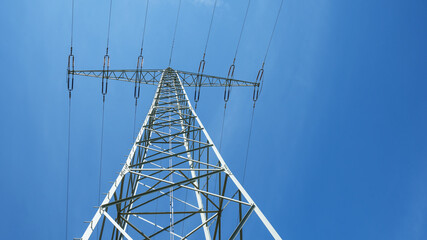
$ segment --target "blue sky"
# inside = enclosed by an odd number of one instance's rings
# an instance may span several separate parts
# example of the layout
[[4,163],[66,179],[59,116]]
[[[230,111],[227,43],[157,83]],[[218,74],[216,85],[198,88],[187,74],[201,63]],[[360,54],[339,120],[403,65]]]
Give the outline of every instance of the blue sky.
[[[284,239],[427,239],[427,112],[426,108],[427,16],[427,2],[422,0],[396,1],[285,0],[283,9],[266,64],[264,89],[256,110],[245,187]],[[0,231],[5,239],[62,239],[64,234],[65,188],[68,107],[65,78],[70,32],[71,1],[0,1],[0,64],[2,72],[0,103],[0,127],[0,183],[2,214]],[[97,186],[102,98],[99,80],[77,78],[73,94],[70,205],[70,237],[80,237],[86,225],[82,222],[92,217],[97,200]],[[133,88],[130,84],[111,82],[107,98],[104,146],[103,189],[108,189],[108,181],[114,178],[131,146],[133,123]],[[75,56],[77,69],[102,68],[107,30],[108,1],[76,1],[75,20]],[[280,0],[253,0],[238,55],[235,78],[254,80],[263,57]],[[183,0],[172,65],[176,69],[195,71],[202,56],[212,5],[210,0]],[[111,68],[134,68],[140,45],[145,1],[113,1],[110,50]],[[219,1],[207,55],[206,73],[225,76],[232,61],[247,1]],[[241,180],[250,119],[252,89],[233,89],[227,115],[222,154],[231,169]],[[148,17],[144,55],[146,68],[163,68],[167,66],[178,2],[170,0],[152,0]],[[223,106],[222,89],[203,89],[198,111],[200,117],[214,141],[219,141]],[[137,120],[142,123],[155,89],[144,86]]]

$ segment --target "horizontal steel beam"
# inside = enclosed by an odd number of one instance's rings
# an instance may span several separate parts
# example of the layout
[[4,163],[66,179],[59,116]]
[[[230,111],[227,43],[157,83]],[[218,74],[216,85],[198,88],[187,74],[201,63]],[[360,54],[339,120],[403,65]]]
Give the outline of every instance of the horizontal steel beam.
[[[89,77],[102,78],[104,72],[108,79],[135,83],[137,80],[137,74],[141,74],[138,80],[143,84],[153,85],[157,85],[160,81],[163,72],[168,69],[150,69],[139,71],[135,69],[109,70],[107,75],[107,72],[102,70],[77,70],[67,72],[70,74]],[[223,87],[228,86],[237,87],[251,87],[258,86],[259,83],[234,79],[228,79],[224,77],[213,76],[204,74],[200,75],[196,73],[184,71],[176,70],[172,70],[176,72],[181,79],[184,86],[195,87],[198,83],[200,81],[199,85],[202,87]]]

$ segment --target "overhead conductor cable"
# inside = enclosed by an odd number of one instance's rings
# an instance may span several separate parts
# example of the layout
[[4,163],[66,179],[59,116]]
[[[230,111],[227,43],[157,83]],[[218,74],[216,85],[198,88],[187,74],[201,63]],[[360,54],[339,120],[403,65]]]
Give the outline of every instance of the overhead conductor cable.
[[256,81],[255,80],[256,85],[254,86],[253,99],[254,104],[253,105],[250,124],[249,131],[248,141],[245,160],[244,167],[243,180],[243,184],[245,180],[245,179],[247,163],[249,152],[252,130],[254,115],[256,102],[258,99],[259,95],[262,90],[263,83],[264,81],[263,77],[264,73],[264,67],[269,50],[277,24],[279,18],[283,3],[283,0],[281,0],[281,1],[277,15],[275,21],[273,28],[267,47],[266,51],[261,68],[260,69],[257,74]]
[[169,62],[168,66],[170,67],[172,59],[173,52],[175,40],[176,34],[178,23],[180,11],[181,5],[181,0],[179,0],[178,10],[177,13],[176,18],[174,31],[172,43],[171,48]]
[[209,28],[208,32],[205,46],[204,50],[203,57],[199,64],[198,72],[195,83],[195,90],[194,97],[195,105],[195,109],[197,109],[197,106],[200,96],[201,83],[205,66],[205,58],[208,44],[210,36],[212,25],[216,8],[217,2],[217,0],[215,0],[213,9],[210,22]]
[[248,0],[248,3],[245,14],[239,37],[234,56],[233,62],[230,67],[228,73],[225,85],[224,94],[224,103],[225,101],[224,107],[223,118],[221,130],[220,141],[220,145],[219,149],[221,152],[223,134],[226,111],[226,109],[227,103],[229,99],[231,90],[231,81],[234,77],[235,65],[236,60],[240,44],[243,32],[247,17],[251,1],[252,0]]
[[[107,93],[108,89],[108,81],[110,72],[109,71],[110,60],[109,53],[109,46],[110,30],[111,22],[112,4],[112,0],[110,0],[109,16],[108,23],[107,41],[106,48],[106,53],[104,57],[103,65],[102,78],[102,84],[101,91],[103,98],[102,113],[101,134],[100,153],[99,170],[98,191],[98,203],[101,204],[100,198],[101,192],[101,186],[102,170],[103,148],[104,123],[105,105],[105,97]],[[97,229],[97,235],[99,235],[99,229]]]
[[69,99],[68,114],[68,142],[67,163],[66,186],[66,207],[65,212],[66,210],[65,219],[65,240],[68,236],[68,219],[69,197],[69,190],[70,168],[70,145],[71,123],[71,94],[73,90],[74,84],[74,66],[73,43],[73,39],[74,17],[74,0],[72,0],[71,12],[71,23],[70,46],[70,53],[68,57],[67,76],[67,86]]
[[137,105],[138,99],[140,96],[140,88],[142,77],[142,70],[144,58],[143,55],[143,49],[144,43],[145,33],[147,18],[149,2],[149,0],[147,0],[146,9],[145,13],[143,31],[141,43],[140,54],[138,57],[137,64],[136,78],[134,91],[135,105],[134,123],[132,135],[132,140],[133,142],[135,132],[136,124]]

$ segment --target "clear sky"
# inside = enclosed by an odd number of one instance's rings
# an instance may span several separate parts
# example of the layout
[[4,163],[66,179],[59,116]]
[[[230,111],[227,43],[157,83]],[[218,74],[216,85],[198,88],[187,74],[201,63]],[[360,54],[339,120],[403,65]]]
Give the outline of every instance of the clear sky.
[[[427,94],[426,69],[427,57],[427,2],[423,0],[398,1],[285,0],[265,69],[265,86],[256,110],[245,187],[284,239],[427,239]],[[0,84],[0,186],[2,213],[0,232],[3,239],[63,239],[64,230],[68,103],[65,78],[70,35],[71,1],[0,1],[0,66],[2,77]],[[80,237],[87,225],[82,222],[91,219],[97,200],[97,187],[101,117],[101,87],[98,79],[77,78],[73,95],[72,112],[70,210],[70,237]],[[109,186],[108,181],[114,179],[131,146],[133,123],[133,86],[125,83],[110,82],[105,115],[103,193]],[[76,69],[101,69],[105,50],[109,0],[95,1],[75,0],[75,47]],[[183,0],[171,67],[195,72],[203,52],[213,0]],[[253,0],[237,58],[235,78],[253,81],[261,64],[280,0]],[[113,1],[110,50],[111,69],[135,68],[141,39],[145,1],[129,0]],[[247,1],[219,1],[207,54],[206,73],[225,76],[232,61]],[[222,154],[237,178],[242,180],[251,109],[251,89],[233,89],[226,118]],[[146,68],[162,68],[167,67],[178,0],[151,0],[148,18],[144,55]],[[202,89],[198,114],[215,141],[219,142],[223,104],[223,89]],[[137,119],[141,125],[156,88],[144,86]]]

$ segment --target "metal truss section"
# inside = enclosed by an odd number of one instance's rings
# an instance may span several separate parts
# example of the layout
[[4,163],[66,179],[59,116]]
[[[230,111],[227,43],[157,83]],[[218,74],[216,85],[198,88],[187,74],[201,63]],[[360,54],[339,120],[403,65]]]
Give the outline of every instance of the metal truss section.
[[251,216],[258,215],[260,223],[259,229],[264,228],[270,233],[273,239],[281,238],[227,166],[191,105],[183,85],[182,73],[169,68],[156,73],[161,73],[156,93],[149,111],[123,167],[81,238],[85,240],[99,232],[99,239],[212,239],[243,239],[245,224]]
[[[183,71],[174,71],[180,78],[184,86],[194,87],[198,86],[203,87],[215,87],[228,86],[251,87],[258,86],[259,83],[233,79],[229,79],[221,77],[214,76]],[[108,73],[104,76],[108,76],[109,79],[122,81],[129,82],[134,82],[139,81],[144,84],[153,85],[157,85],[160,81],[162,74],[166,69],[138,70],[131,70],[109,70]],[[77,70],[75,71],[69,71],[69,74],[92,77],[99,78],[103,77],[103,70]],[[137,74],[139,75],[137,80]]]

